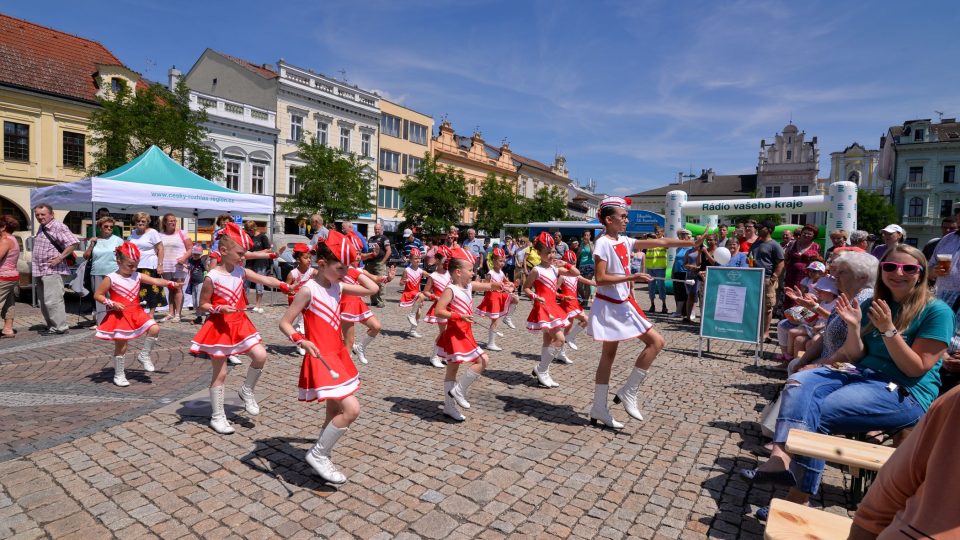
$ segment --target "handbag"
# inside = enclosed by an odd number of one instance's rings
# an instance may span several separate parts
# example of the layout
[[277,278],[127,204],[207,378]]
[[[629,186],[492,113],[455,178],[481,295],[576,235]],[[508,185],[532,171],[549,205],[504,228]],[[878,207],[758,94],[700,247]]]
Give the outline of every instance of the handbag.
[[[49,234],[45,227],[46,226],[41,226],[40,230],[47,238],[56,250],[61,253],[65,250],[65,246]],[[66,256],[63,261],[69,266],[76,265],[77,256],[72,252]]]

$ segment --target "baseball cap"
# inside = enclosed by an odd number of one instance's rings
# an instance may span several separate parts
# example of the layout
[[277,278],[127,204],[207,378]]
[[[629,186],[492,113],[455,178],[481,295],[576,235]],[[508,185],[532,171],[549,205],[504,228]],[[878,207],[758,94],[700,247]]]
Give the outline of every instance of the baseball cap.
[[814,288],[819,291],[829,292],[835,295],[839,295],[839,291],[835,279],[831,276],[825,276],[820,279],[814,284]]
[[900,226],[896,224],[891,224],[881,230],[882,232],[891,233],[900,233],[901,235],[905,235],[904,229]]
[[401,235],[405,238],[411,237],[413,234],[412,230],[408,228],[403,231],[403,235]]
[[203,248],[202,246],[198,244],[194,244],[191,251],[192,254],[202,254],[203,252]]
[[824,272],[826,271],[826,267],[823,263],[818,261],[814,261],[807,266],[807,270],[811,270],[815,271]]

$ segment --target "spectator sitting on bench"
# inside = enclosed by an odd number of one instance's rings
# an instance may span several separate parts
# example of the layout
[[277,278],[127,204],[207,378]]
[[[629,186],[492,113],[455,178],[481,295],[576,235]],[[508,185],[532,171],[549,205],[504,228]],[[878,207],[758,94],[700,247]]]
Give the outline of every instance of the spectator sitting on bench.
[[786,382],[773,440],[774,444],[770,459],[755,469],[741,469],[741,475],[755,483],[776,484],[791,487],[787,500],[804,505],[817,492],[825,464],[823,460],[799,456],[792,460],[785,449],[788,432],[793,429],[836,435],[878,430],[898,430],[915,424],[937,396],[940,383],[938,373],[942,358],[953,335],[954,314],[946,304],[933,298],[926,284],[927,262],[920,251],[906,244],[899,244],[890,248],[880,263],[880,276],[876,283],[874,297],[860,305],[850,302],[844,294],[837,303],[837,312],[848,328],[847,337],[840,351],[841,358],[856,365],[828,366],[795,373]]

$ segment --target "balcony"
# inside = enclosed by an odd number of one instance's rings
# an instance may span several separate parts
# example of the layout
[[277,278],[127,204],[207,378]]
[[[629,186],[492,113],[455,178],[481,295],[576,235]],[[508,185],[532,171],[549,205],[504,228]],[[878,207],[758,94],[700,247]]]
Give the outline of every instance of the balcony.
[[926,191],[932,189],[932,184],[924,180],[918,181],[908,181],[903,189],[910,191]]
[[939,222],[939,218],[933,218],[925,216],[921,216],[913,217],[904,216],[901,221],[904,225],[923,226],[936,226]]

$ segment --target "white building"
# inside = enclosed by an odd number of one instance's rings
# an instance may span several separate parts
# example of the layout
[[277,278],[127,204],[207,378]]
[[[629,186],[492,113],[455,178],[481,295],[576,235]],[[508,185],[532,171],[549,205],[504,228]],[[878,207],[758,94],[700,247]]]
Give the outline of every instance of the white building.
[[856,183],[861,190],[872,191],[886,196],[890,195],[890,181],[881,179],[878,174],[879,150],[868,150],[859,143],[855,142],[840,152],[834,152],[830,154],[831,160],[831,174],[829,182],[850,181]]
[[[765,140],[761,140],[757,169],[757,185],[758,195],[765,198],[776,197],[793,197],[815,195],[818,187],[819,155],[817,137],[813,137],[809,142],[805,140],[805,132],[801,132],[792,122],[776,135],[774,144],[767,145]],[[789,215],[790,222],[796,224],[817,223],[817,213]]]

